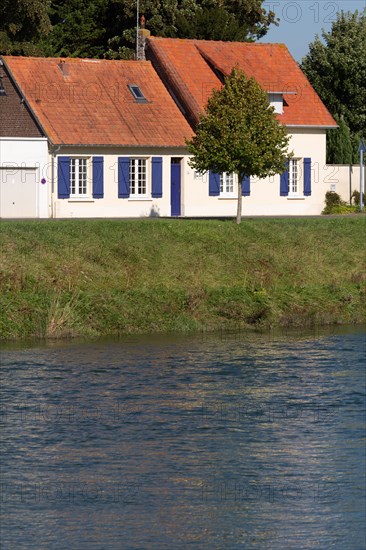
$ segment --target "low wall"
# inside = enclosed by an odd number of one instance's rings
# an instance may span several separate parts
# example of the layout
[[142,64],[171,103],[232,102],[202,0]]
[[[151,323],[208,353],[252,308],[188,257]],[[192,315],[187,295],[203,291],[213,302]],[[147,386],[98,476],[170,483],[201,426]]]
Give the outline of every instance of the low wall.
[[[351,166],[347,165],[327,165],[327,176],[329,187],[329,189],[338,193],[344,201],[349,202],[353,191],[355,190],[359,191],[360,187],[360,165],[355,165]],[[364,165],[363,182],[363,192],[365,192],[366,168]]]

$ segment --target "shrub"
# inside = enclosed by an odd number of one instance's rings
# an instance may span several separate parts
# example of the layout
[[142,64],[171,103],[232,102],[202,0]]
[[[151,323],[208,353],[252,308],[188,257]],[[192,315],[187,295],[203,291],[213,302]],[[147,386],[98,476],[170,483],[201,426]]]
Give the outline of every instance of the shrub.
[[357,207],[352,205],[342,204],[343,205],[338,205],[333,207],[329,213],[332,214],[348,214],[357,213],[358,211]]
[[[347,204],[346,202],[341,199],[340,195],[332,191],[328,191],[325,196],[325,207],[322,212],[322,214],[351,214],[359,212],[359,201],[360,193],[355,190],[352,195],[353,203],[352,205]],[[365,195],[363,192],[363,198]]]
[[339,194],[333,191],[328,191],[325,196],[325,202],[327,207],[339,206],[343,204],[343,202]]
[[322,213],[323,214],[331,214],[335,212],[333,212],[334,208],[338,207],[345,206],[346,203],[342,200],[339,194],[333,191],[328,191],[325,196],[325,207]]
[[[351,197],[352,201],[353,204],[357,206],[361,205],[360,204],[360,193],[358,190],[354,190]],[[363,203],[364,206],[366,203],[366,197],[365,193],[362,193]]]

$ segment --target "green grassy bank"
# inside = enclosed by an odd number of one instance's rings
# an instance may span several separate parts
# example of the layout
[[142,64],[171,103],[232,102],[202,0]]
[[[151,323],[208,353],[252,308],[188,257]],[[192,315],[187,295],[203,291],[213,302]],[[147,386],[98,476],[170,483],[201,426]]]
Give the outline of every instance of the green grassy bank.
[[264,219],[244,220],[239,227],[232,221],[206,220],[90,220],[2,222],[0,226],[1,246],[0,286],[1,302],[0,339],[39,337],[92,336],[112,334],[204,330],[250,326],[295,326],[321,324],[365,322],[365,216],[352,218]]

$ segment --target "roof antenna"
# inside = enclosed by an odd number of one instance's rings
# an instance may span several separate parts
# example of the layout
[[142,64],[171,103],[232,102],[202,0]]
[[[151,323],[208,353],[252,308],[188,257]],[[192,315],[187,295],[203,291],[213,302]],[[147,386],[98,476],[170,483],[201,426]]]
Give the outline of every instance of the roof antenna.
[[137,0],[136,10],[137,8],[136,17],[136,60],[140,59],[139,58],[139,0]]

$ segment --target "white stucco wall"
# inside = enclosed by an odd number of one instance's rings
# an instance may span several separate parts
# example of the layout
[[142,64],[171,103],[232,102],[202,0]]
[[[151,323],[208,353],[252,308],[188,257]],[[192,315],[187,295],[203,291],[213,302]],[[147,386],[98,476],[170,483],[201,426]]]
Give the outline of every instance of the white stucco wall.
[[[351,167],[348,165],[328,165],[327,170],[329,174],[330,186],[330,190],[334,191],[340,195],[342,199],[348,203],[354,190],[360,191],[360,165],[354,165]],[[363,192],[365,192],[366,172],[366,166],[364,166],[363,177]]]
[[[151,148],[147,149],[137,148],[106,149],[96,148],[92,149],[80,148],[69,148],[63,147],[57,155],[72,156],[104,156],[104,197],[100,199],[93,199],[91,190],[92,182],[89,180],[90,196],[86,199],[71,198],[67,199],[59,199],[57,195],[57,164],[55,164],[55,179],[53,196],[54,200],[53,216],[57,218],[82,218],[86,217],[97,218],[152,217],[171,215],[170,194],[170,180],[171,158],[180,158],[184,156],[184,149],[164,148]],[[147,158],[148,171],[147,176],[149,198],[118,198],[118,156]],[[151,157],[163,157],[163,198],[151,198]]]
[[[310,197],[293,198],[280,196],[280,175],[262,180],[251,179],[251,193],[249,197],[243,197],[243,215],[315,215],[320,214],[324,206],[324,200],[325,194],[330,188],[332,169],[325,165],[325,156],[326,141],[325,130],[309,129],[291,129],[290,140],[290,150],[294,150],[294,156],[300,158],[310,157],[312,169],[312,193]],[[208,192],[208,177],[204,176],[199,180],[194,178],[194,172],[186,165],[184,175],[185,184],[184,189],[184,209],[182,214],[186,216],[234,216],[236,212],[236,198],[209,197]],[[194,196],[194,200],[189,199]]]
[[[48,147],[46,138],[0,138],[0,171],[2,180],[5,182],[10,178],[17,175],[26,169],[36,169],[36,217],[45,218],[49,217],[50,209],[50,178],[47,173],[48,171]],[[23,180],[23,184],[27,185],[27,178],[18,178],[18,181]],[[47,181],[44,183],[40,183],[43,178]],[[18,217],[22,217],[20,208]]]
[[[189,157],[184,149],[154,148],[145,149],[139,148],[70,148],[64,147],[58,151],[58,155],[75,156],[104,156],[104,199],[92,199],[90,182],[90,196],[86,199],[58,199],[57,194],[57,163],[55,163],[55,176],[53,197],[54,201],[52,215],[57,218],[84,218],[111,218],[162,216],[166,217],[171,215],[170,195],[170,170],[172,157],[182,157],[181,204],[181,216],[196,217],[234,216],[236,212],[236,198],[209,197],[208,174],[198,178],[188,164]],[[317,129],[291,129],[290,140],[290,148],[298,159],[311,158],[311,180],[312,196],[292,198],[280,196],[280,175],[258,181],[251,177],[251,193],[249,197],[243,197],[243,215],[255,216],[260,215],[319,215],[324,207],[325,193],[335,187],[347,201],[348,183],[344,183],[343,167],[338,173],[333,166],[325,165],[325,153],[326,141],[325,130]],[[153,156],[163,156],[163,198],[138,199],[134,198],[118,199],[118,160],[120,156],[136,157],[141,156],[149,159],[148,166]],[[303,174],[300,175],[302,189]],[[359,181],[356,170],[354,176]],[[342,173],[342,184],[340,179]]]

